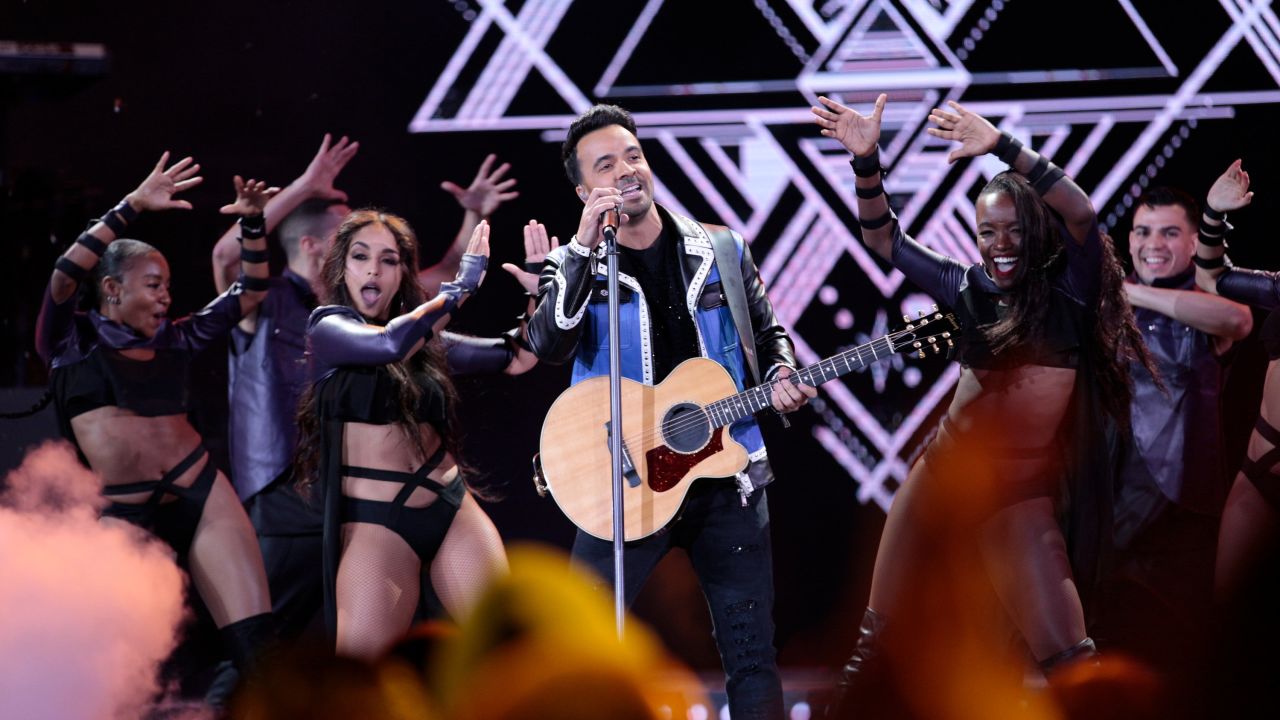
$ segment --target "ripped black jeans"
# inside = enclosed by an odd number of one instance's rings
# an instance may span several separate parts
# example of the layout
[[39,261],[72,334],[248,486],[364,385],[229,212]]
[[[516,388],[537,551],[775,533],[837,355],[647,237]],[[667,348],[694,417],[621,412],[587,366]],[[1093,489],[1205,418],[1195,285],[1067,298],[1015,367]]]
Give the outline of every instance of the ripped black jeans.
[[[726,677],[726,687],[732,720],[780,720],[785,717],[781,684],[774,645],[773,601],[774,597],[768,510],[765,489],[756,490],[743,506],[734,480],[705,478],[694,481],[681,514],[665,530],[625,545],[625,598],[629,607],[660,560],[673,547],[683,547],[688,554],[711,613],[714,634]],[[611,587],[613,572],[612,544],[578,531],[572,550],[574,563],[591,569]]]

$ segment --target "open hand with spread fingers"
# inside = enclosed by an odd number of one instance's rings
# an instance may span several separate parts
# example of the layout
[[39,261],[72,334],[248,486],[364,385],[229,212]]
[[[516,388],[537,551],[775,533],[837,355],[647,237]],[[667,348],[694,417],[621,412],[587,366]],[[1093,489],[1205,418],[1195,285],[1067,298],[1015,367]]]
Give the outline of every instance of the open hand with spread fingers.
[[815,117],[815,123],[822,128],[821,135],[839,140],[844,147],[856,156],[866,156],[874,150],[880,136],[882,115],[887,101],[887,95],[881,94],[877,97],[871,115],[864,115],[832,99],[822,96],[817,98],[823,107],[811,107],[811,112]]
[[185,200],[174,200],[174,195],[200,184],[204,179],[198,175],[201,166],[190,157],[183,158],[167,169],[163,166],[169,161],[170,153],[165,151],[150,173],[136,189],[128,194],[125,199],[137,211],[154,211],[172,209],[192,209],[191,203]]
[[1242,167],[1242,160],[1237,158],[1213,184],[1208,193],[1206,202],[1210,208],[1221,213],[1231,212],[1243,208],[1251,203],[1254,194],[1249,190],[1250,184],[1250,176]]
[[524,269],[510,263],[504,263],[502,267],[515,278],[529,295],[536,295],[540,271],[548,253],[560,245],[557,237],[548,235],[544,225],[532,219],[523,227],[525,252]]
[[336,188],[334,183],[338,175],[359,150],[359,143],[351,141],[347,136],[342,136],[336,143],[332,143],[332,135],[326,132],[319,149],[298,180],[306,190],[307,197],[344,202],[349,198],[345,192]]
[[277,187],[267,187],[265,181],[259,181],[252,179],[245,181],[241,176],[237,175],[232,178],[236,193],[236,200],[220,208],[219,213],[226,215],[237,215],[243,217],[250,217],[262,214],[269,199],[280,192],[281,188]]
[[1000,131],[991,123],[981,116],[968,110],[954,100],[946,102],[954,112],[950,112],[937,108],[932,109],[928,119],[938,127],[926,128],[929,135],[961,143],[961,147],[950,152],[947,159],[950,164],[962,158],[981,156],[993,150],[1000,138]]
[[502,179],[511,168],[510,163],[503,163],[495,169],[491,169],[496,159],[496,155],[491,153],[486,157],[470,185],[464,188],[451,181],[443,181],[440,187],[451,194],[463,209],[477,213],[482,218],[489,217],[502,204],[519,196],[519,192],[513,189],[517,182],[514,178]]

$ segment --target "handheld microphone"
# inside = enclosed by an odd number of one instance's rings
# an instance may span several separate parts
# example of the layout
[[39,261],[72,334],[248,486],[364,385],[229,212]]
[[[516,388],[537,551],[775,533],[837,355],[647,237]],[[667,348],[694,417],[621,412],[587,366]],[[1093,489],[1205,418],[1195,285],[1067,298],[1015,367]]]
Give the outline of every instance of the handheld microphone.
[[620,223],[620,207],[616,206],[604,211],[601,216],[603,236],[611,243],[615,241],[617,229]]
[[605,228],[616,231],[620,223],[620,209],[618,205],[614,207],[606,210],[602,214],[602,223]]

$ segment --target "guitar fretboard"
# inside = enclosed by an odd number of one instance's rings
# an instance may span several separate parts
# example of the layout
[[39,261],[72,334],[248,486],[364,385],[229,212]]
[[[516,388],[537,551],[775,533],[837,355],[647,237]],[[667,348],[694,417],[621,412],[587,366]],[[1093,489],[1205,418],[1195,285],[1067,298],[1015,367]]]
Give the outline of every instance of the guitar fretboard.
[[[896,353],[897,349],[891,342],[888,335],[840,353],[799,370],[792,375],[798,382],[811,386],[816,386],[865,367],[872,363]],[[771,406],[769,395],[773,383],[764,383],[740,393],[706,405],[705,409],[712,421],[713,427],[723,427]]]

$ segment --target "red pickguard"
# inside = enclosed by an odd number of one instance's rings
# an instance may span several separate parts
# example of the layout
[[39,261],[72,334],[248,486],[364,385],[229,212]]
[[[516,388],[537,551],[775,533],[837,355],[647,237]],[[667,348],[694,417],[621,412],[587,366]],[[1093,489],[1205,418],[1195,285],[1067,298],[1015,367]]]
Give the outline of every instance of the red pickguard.
[[646,461],[648,473],[648,484],[654,492],[664,492],[678,485],[691,469],[705,459],[723,450],[722,437],[723,427],[715,428],[708,443],[698,452],[691,454],[678,453],[664,445],[650,449],[646,454]]

